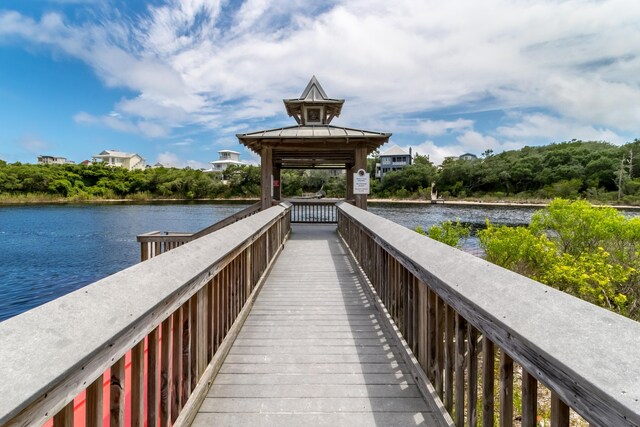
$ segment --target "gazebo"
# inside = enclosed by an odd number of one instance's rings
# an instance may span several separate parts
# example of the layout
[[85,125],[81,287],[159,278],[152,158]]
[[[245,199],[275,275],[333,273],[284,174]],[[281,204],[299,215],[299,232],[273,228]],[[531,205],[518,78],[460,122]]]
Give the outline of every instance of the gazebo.
[[347,186],[346,199],[355,202],[356,206],[366,210],[368,194],[354,194],[354,174],[359,171],[361,175],[366,168],[366,160],[368,155],[389,140],[391,133],[386,133],[334,126],[330,125],[331,121],[341,113],[344,99],[332,99],[328,97],[317,79],[313,76],[299,98],[283,99],[288,115],[296,120],[297,125],[289,127],[259,131],[236,135],[241,143],[257,154],[261,155],[261,196],[262,210],[272,206],[274,200],[280,200],[280,170],[285,169],[309,169],[316,168],[347,169]]

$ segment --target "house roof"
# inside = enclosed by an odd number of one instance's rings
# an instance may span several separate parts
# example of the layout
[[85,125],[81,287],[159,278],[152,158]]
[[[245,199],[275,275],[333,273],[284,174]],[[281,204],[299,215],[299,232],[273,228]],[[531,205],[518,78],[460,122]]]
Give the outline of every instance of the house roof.
[[[138,154],[134,153],[128,153],[115,150],[105,150],[100,153],[100,154],[92,156],[95,158],[102,157],[111,157],[126,158],[130,158],[135,156]],[[141,156],[138,155],[140,158]]]
[[218,164],[225,164],[230,165],[228,164],[241,165],[248,165],[248,163],[244,161],[239,161],[227,159],[223,159],[225,160],[217,160],[209,162],[209,163],[213,165]]
[[218,153],[229,153],[236,154],[240,155],[240,152],[235,151],[226,149],[222,149],[224,150],[219,150]]
[[411,155],[407,152],[406,152],[399,147],[397,146],[393,146],[384,152],[379,155],[382,156],[393,156],[404,155],[406,156]]

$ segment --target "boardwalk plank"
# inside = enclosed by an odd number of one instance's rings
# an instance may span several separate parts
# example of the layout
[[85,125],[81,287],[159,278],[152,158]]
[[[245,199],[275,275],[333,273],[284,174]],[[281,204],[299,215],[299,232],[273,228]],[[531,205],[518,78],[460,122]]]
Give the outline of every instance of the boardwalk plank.
[[[399,352],[395,342],[388,337],[376,310],[339,242],[334,227],[294,227],[293,234],[273,268],[251,312],[213,383],[193,425],[250,425],[254,426],[347,425],[355,427],[369,425],[417,425],[438,426],[429,403],[424,400]],[[308,239],[307,233],[312,233],[314,238]]]
[[322,427],[348,426],[352,427],[379,426],[434,426],[436,422],[431,413],[378,413],[362,412],[360,413],[304,414],[285,414],[205,413],[199,414],[192,425],[198,427],[217,425],[223,426],[284,427],[317,426]]
[[417,386],[413,385],[367,385],[363,384],[357,385],[316,385],[312,386],[306,385],[272,385],[241,384],[221,385],[216,384],[209,390],[208,397],[263,398],[267,397],[278,398],[341,398],[365,397],[387,398],[396,398],[403,397],[420,398],[421,395]]

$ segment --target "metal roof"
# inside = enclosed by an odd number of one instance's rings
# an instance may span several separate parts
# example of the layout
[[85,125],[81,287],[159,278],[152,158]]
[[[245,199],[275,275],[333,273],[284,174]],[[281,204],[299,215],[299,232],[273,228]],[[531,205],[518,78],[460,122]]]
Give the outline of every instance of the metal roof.
[[392,133],[387,133],[340,127],[329,125],[318,125],[314,126],[295,126],[276,129],[265,130],[235,135],[240,139],[261,139],[265,138],[288,139],[310,139],[333,138],[389,138]]
[[303,106],[322,106],[324,109],[323,116],[324,114],[323,123],[328,124],[335,117],[339,116],[345,99],[332,99],[327,97],[326,93],[315,76],[313,76],[299,98],[287,99],[283,100],[288,115],[294,117],[299,124],[303,123]]

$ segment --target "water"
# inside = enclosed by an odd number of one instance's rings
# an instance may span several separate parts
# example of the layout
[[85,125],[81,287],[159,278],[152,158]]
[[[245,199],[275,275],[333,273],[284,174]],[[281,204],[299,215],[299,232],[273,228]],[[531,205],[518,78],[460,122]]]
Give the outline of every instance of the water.
[[214,204],[66,205],[6,206],[0,207],[0,321],[42,304],[137,263],[140,256],[140,248],[135,235],[155,230],[195,232],[250,205],[244,204]]
[[368,210],[371,212],[389,219],[410,229],[415,229],[418,225],[427,230],[430,226],[440,224],[448,220],[459,221],[463,224],[469,225],[474,229],[483,228],[487,218],[494,224],[507,225],[525,225],[529,223],[534,212],[540,208],[521,206],[462,205],[424,204],[410,204],[396,203],[390,204],[370,203]]
[[[47,205],[27,206],[0,206],[0,321],[42,304],[137,263],[140,256],[140,248],[135,235],[155,230],[195,232],[250,205],[246,203],[190,203],[184,204]],[[475,229],[483,227],[487,217],[493,224],[520,225],[528,224],[535,209],[531,207],[412,204],[382,204],[370,203],[369,211],[412,229],[419,225],[425,229],[448,220],[459,221]],[[477,239],[472,238],[465,242],[464,249],[473,252],[477,249]],[[640,212],[630,211],[626,215],[638,215]]]

